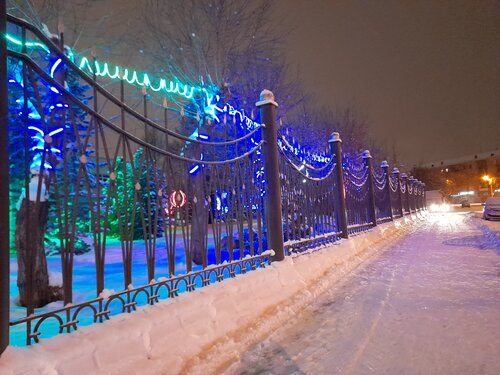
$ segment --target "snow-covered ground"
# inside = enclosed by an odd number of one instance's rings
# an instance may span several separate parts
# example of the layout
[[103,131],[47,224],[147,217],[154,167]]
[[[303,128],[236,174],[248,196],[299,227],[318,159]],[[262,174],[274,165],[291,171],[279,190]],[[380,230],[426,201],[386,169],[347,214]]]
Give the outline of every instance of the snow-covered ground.
[[[400,247],[417,255],[430,244],[431,237],[441,233],[447,236],[446,240],[464,237],[464,232],[470,231],[471,236],[481,235],[482,231],[463,221],[464,215],[460,215],[462,224],[439,224],[432,217],[412,220],[406,219],[380,226],[370,232],[361,234],[339,244],[308,254],[290,257],[269,267],[252,272],[140,310],[132,314],[122,314],[103,324],[82,328],[76,333],[59,336],[28,348],[10,347],[0,358],[0,374],[175,374],[218,373],[225,370],[238,374],[238,363],[227,369],[235,359],[242,358],[241,365],[251,373],[256,367],[251,358],[259,360],[258,354],[242,357],[242,353],[257,342],[268,343],[267,335],[281,325],[299,326],[304,324],[301,312],[307,315],[308,305],[330,298],[330,292],[339,289],[339,280],[351,280],[349,276],[361,264],[383,250],[389,248],[409,234],[413,240],[406,239],[408,246]],[[457,251],[463,247],[481,254],[493,254],[490,249],[479,250],[468,245],[444,244],[440,241],[436,246]],[[277,362],[277,372],[285,364]],[[423,225],[424,231],[418,231],[419,224]],[[420,290],[418,283],[412,290]],[[432,231],[432,225],[441,229]],[[325,342],[319,342],[320,347],[324,347]],[[405,261],[410,265],[411,256]],[[331,332],[328,340],[334,340]],[[454,217],[450,214],[442,217]]]
[[224,370],[224,374],[500,374],[500,223],[485,222],[468,214],[431,215],[424,226],[387,250],[364,268],[358,270],[297,315],[269,337],[253,345],[230,366]]

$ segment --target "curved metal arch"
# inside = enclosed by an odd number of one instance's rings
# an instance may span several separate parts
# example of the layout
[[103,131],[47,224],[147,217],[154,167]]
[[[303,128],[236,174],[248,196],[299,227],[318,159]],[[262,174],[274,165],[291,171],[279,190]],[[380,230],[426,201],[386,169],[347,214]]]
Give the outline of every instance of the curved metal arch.
[[181,286],[183,283],[187,291],[189,291],[188,287],[189,283],[188,280],[186,280],[184,276],[182,277],[177,278],[173,280],[172,281],[173,291],[175,291],[177,297],[178,294],[179,286]]
[[60,316],[55,313],[53,313],[44,316],[36,322],[36,323],[30,336],[32,336],[29,338],[34,339],[34,340],[37,344],[39,341],[39,337],[41,333],[39,329],[43,323],[49,319],[53,318],[57,320],[59,324],[59,333],[62,333],[65,324],[63,320]]
[[[75,310],[72,315],[72,319],[74,322],[78,316],[80,312],[88,308],[92,310],[94,316],[93,317],[93,322],[96,323],[98,319],[99,310],[92,304],[85,304],[87,305],[82,305],[75,309]],[[75,326],[75,330],[77,329]]]
[[162,289],[165,288],[167,292],[167,299],[170,295],[170,292],[171,288],[170,288],[168,280],[164,280],[166,281],[161,281],[155,286],[154,293],[159,296]]
[[104,306],[105,311],[106,310],[110,310],[110,305],[115,301],[120,301],[122,305],[122,312],[125,312],[126,307],[125,306],[127,302],[124,300],[122,296],[125,294],[123,293],[121,294],[116,294],[109,297],[106,302]]
[[149,304],[151,295],[149,291],[147,289],[151,286],[147,285],[133,290],[133,292],[131,300],[137,304],[137,297],[141,295],[143,292],[146,296],[147,302],[146,304]]

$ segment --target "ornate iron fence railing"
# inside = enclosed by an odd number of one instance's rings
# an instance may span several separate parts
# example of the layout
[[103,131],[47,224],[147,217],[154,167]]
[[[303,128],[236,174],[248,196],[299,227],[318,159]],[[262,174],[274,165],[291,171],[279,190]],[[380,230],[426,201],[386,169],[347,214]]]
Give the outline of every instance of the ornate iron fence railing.
[[[59,46],[24,21],[10,18],[9,31],[15,47],[8,50],[12,106],[9,130],[17,149],[12,182],[21,185],[11,246],[17,251],[18,264],[17,281],[21,308],[15,308],[11,324],[14,337],[24,331],[27,345],[55,332],[69,332],[88,321],[103,321],[115,313],[132,311],[142,295],[146,304],[157,303],[158,297],[152,289],[167,286],[167,297],[173,297],[181,287],[187,291],[259,266],[270,260],[263,225],[262,137],[260,128],[233,114],[233,121],[220,120],[221,127],[212,123],[213,119],[203,114],[188,116],[183,109],[190,106],[189,101],[172,115],[166,106],[163,126],[148,118],[150,97],[143,91],[143,114],[133,110],[124,102],[124,80],[120,84],[121,98],[116,98],[100,86],[96,72],[91,77],[84,73],[64,54]],[[191,128],[196,136],[187,136],[171,131],[166,124],[173,119],[180,125]],[[63,300],[62,306],[40,312],[36,309],[54,300]],[[53,285],[48,272],[61,272],[61,287]],[[75,255],[92,248],[93,256],[84,256],[85,262]],[[132,130],[139,125],[144,129],[144,140]],[[85,81],[89,86],[79,93],[77,81]],[[184,145],[179,152],[170,151],[177,143]],[[47,257],[45,252],[49,247],[55,255]],[[30,46],[40,47],[36,54]],[[84,97],[87,91],[91,93],[92,98]],[[106,102],[105,111],[100,105]]]
[[298,252],[336,241],[339,237],[339,231],[336,220],[336,185],[334,177],[335,163],[331,156],[326,156],[324,161],[320,164],[315,166],[308,163],[308,161],[294,153],[291,146],[285,135],[280,133],[278,140],[278,146],[280,153],[280,165],[281,191],[284,244],[286,253]]
[[[228,104],[218,107],[206,89],[162,80],[160,86],[164,93],[178,96],[168,104],[166,98],[159,108],[146,90],[155,91],[149,79],[138,80],[137,74],[98,64],[95,57],[82,69],[64,47],[62,34],[51,39],[25,21],[8,16],[7,37],[0,46],[5,53],[5,82],[9,82],[8,94],[1,105],[4,112],[9,112],[8,127],[1,129],[0,139],[9,139],[8,166],[0,166],[10,174],[9,195],[0,197],[11,210],[9,243],[0,248],[5,259],[15,264],[11,277],[18,284],[11,295],[9,279],[2,275],[0,317],[1,352],[9,342],[28,345],[61,332],[72,332],[82,325],[106,321],[115,314],[135,311],[138,306],[155,304],[161,300],[264,266],[289,254],[324,245],[424,207],[422,185],[396,173],[389,177],[387,163],[383,164],[381,173],[373,170],[368,150],[361,155],[343,155],[339,133],[332,133],[329,152],[309,153],[277,128],[274,95],[265,89],[258,104],[264,126]],[[134,84],[131,92],[138,95],[140,111],[126,103],[126,82]],[[119,79],[116,96],[102,86],[105,76]],[[16,255],[8,257],[10,248]]]
[[349,234],[357,233],[366,230],[375,224],[370,211],[370,192],[369,181],[370,174],[362,154],[345,157],[343,163],[347,213],[348,229]]
[[400,187],[399,170],[395,167],[392,174],[393,175],[389,176],[390,195],[393,218],[403,217],[402,193]]
[[392,206],[391,197],[390,182],[389,177],[387,173],[388,164],[383,162],[381,170],[377,173],[373,168],[372,170],[374,185],[374,193],[376,213],[376,217],[377,223],[381,223],[387,221],[393,220],[392,213]]

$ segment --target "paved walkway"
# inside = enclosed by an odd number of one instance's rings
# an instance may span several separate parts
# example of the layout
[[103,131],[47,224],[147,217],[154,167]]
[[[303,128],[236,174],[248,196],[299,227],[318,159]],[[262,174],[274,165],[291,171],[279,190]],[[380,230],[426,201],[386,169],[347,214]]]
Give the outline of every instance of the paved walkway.
[[339,285],[334,288],[282,328],[241,356],[240,361],[229,368],[226,374],[471,374],[500,374],[500,223],[485,225],[483,221],[468,214],[430,215],[428,222]]

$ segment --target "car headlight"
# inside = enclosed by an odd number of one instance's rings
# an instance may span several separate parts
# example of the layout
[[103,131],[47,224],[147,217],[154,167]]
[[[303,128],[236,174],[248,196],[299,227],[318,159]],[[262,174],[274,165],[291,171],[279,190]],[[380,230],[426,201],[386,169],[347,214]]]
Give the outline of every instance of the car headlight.
[[440,211],[445,212],[446,212],[450,211],[450,207],[451,208],[449,204],[444,203],[440,205]]

